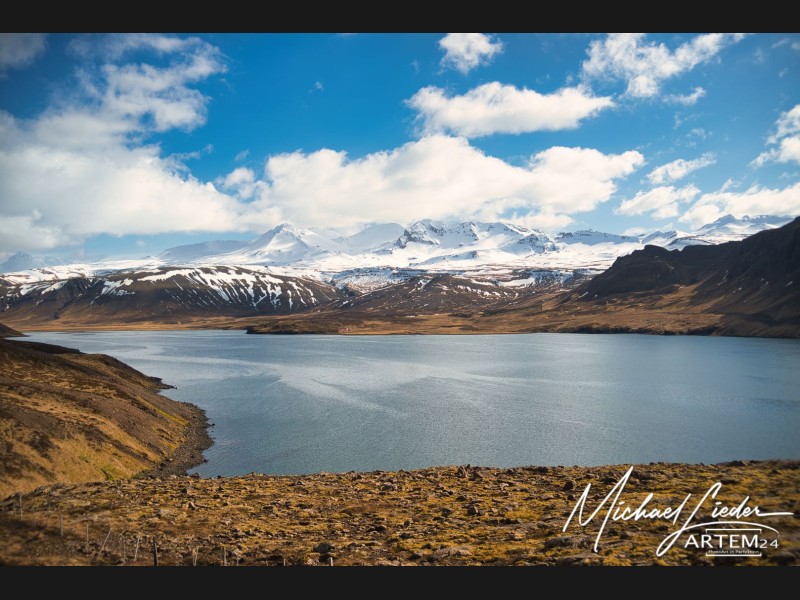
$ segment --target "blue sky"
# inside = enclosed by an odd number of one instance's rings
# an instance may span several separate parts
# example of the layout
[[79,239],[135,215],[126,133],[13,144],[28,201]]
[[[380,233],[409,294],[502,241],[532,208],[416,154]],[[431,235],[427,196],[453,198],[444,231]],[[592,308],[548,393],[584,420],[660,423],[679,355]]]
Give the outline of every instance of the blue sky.
[[0,34],[0,260],[17,250],[82,259],[153,254],[173,245],[209,239],[249,239],[281,222],[352,232],[370,223],[397,222],[405,225],[421,218],[507,220],[553,232],[589,228],[617,233],[698,227],[725,214],[800,214],[800,34],[561,35],[549,34],[330,34],[90,35]]

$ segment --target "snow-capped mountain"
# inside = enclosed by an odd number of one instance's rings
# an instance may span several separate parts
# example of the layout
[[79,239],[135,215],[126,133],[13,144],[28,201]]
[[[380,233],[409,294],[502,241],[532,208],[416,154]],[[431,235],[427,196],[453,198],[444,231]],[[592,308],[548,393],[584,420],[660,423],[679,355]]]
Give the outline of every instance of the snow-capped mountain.
[[370,226],[353,235],[343,236],[331,230],[302,228],[283,223],[250,242],[219,240],[170,248],[157,256],[139,260],[22,269],[1,278],[8,284],[27,284],[79,276],[99,276],[125,269],[149,269],[161,267],[262,266],[287,276],[311,277],[325,282],[344,281],[354,289],[373,289],[396,282],[400,272],[419,273],[466,273],[481,277],[501,277],[512,272],[532,271],[599,272],[609,267],[615,259],[650,244],[672,249],[701,244],[715,244],[742,239],[759,231],[777,227],[789,221],[789,217],[768,216],[735,218],[728,215],[693,232],[670,231],[638,236],[629,236],[585,230],[551,235],[519,225],[499,222],[447,222],[425,219],[404,227],[391,223]]
[[735,219],[727,216],[694,232],[659,232],[645,236],[625,236],[585,230],[551,236],[537,230],[506,223],[419,221],[405,228],[395,224],[375,225],[348,237],[325,229],[305,229],[283,224],[249,242],[215,241],[172,248],[158,256],[135,260],[43,267],[0,275],[0,312],[7,321],[16,324],[62,322],[95,326],[114,322],[179,323],[184,320],[281,314],[339,303],[340,307],[378,313],[394,308],[410,313],[490,309],[498,303],[524,302],[543,292],[559,293],[607,269],[616,259],[650,244],[673,249],[739,240],[761,230],[774,228],[790,219],[775,217]]
[[637,244],[641,242],[641,238],[637,236],[629,236],[598,232],[590,229],[588,230],[581,230],[573,232],[562,232],[556,238],[556,243],[571,244],[582,244],[592,246],[591,245],[613,243],[617,244],[628,243],[635,243]]
[[641,241],[645,244],[657,245],[670,249],[680,249],[692,245],[715,245],[732,241],[738,241],[761,231],[778,228],[790,221],[791,217],[765,216],[735,218],[731,215],[726,215],[711,223],[706,225],[693,232],[681,232],[677,231],[663,232],[656,232],[647,236]]
[[28,253],[20,251],[10,257],[0,265],[0,273],[8,273],[27,270],[40,268],[45,266],[45,261],[39,258],[33,256]]
[[394,223],[388,223],[384,224],[377,224],[368,226],[356,234],[347,237],[341,236],[335,239],[351,252],[363,252],[380,249],[384,246],[393,244],[402,236],[405,230],[401,225]]
[[54,281],[35,281],[30,283],[6,286],[0,277],[0,312],[7,318],[28,321],[78,321],[84,324],[101,324],[120,319],[132,323],[143,321],[176,322],[188,317],[243,316],[286,313],[347,297],[345,292],[335,286],[312,279],[276,275],[264,267],[220,267],[160,268],[137,271],[125,270],[102,276],[75,276]]
[[165,264],[181,264],[203,259],[208,256],[229,253],[240,249],[247,245],[247,242],[234,241],[230,240],[216,240],[174,247],[166,250],[159,255],[159,258],[164,260]]

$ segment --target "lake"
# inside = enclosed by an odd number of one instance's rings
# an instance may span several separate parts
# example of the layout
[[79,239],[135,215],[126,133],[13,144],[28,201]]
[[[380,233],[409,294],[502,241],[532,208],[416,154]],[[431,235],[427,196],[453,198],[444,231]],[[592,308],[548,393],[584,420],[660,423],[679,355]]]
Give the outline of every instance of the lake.
[[252,471],[277,474],[408,469],[437,465],[468,464],[489,466],[622,464],[656,461],[714,462],[738,459],[800,458],[800,340],[677,336],[548,334],[451,336],[288,336],[246,335],[238,331],[139,331],[135,332],[33,333],[29,339],[109,354],[176,387],[163,393],[175,399],[194,403],[207,411],[215,444],[204,454],[209,461],[195,470],[205,476],[246,474]]

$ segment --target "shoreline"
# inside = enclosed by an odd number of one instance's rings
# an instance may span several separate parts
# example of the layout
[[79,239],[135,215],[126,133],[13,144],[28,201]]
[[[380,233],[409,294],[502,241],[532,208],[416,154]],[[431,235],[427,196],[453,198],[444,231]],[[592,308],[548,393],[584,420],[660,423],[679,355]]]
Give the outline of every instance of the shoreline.
[[[398,331],[392,327],[358,330],[346,330],[338,331],[322,329],[261,331],[256,330],[257,326],[234,324],[227,325],[173,324],[148,323],[143,325],[82,325],[62,327],[58,329],[40,326],[27,326],[26,331],[34,333],[108,333],[141,331],[146,332],[234,331],[247,335],[256,335],[284,337],[315,335],[353,337],[396,336],[443,336],[520,335],[545,333],[553,334],[606,335],[644,335],[658,337],[712,337],[758,339],[795,340],[800,339],[800,335],[773,334],[769,335],[748,335],[742,332],[721,332],[713,328],[701,327],[677,331],[668,329],[609,326],[583,326],[572,328],[536,328],[527,330],[507,329],[468,330],[456,329],[428,329]],[[29,336],[24,333],[9,339],[22,339]]]
[[186,427],[186,439],[173,453],[157,466],[140,472],[132,476],[132,479],[143,478],[159,478],[174,475],[186,475],[188,470],[207,462],[202,453],[212,446],[214,441],[209,433],[210,423],[205,411],[194,404],[189,402],[180,402],[190,409],[191,415]]

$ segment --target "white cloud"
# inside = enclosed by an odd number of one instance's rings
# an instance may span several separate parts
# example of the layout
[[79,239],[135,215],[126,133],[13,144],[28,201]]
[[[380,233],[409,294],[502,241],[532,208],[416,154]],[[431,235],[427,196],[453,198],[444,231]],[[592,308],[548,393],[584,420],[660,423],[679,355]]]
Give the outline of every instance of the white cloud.
[[703,128],[694,128],[689,131],[688,136],[695,136],[703,140],[711,137],[712,133]]
[[[167,36],[156,36],[159,41],[149,45],[140,37],[126,38],[126,48],[158,46],[157,52],[168,64],[158,67],[146,63],[85,65],[79,74],[80,88],[34,119],[18,119],[0,110],[0,227],[3,250],[40,249],[81,241],[85,236],[106,232],[114,235],[241,228],[238,218],[241,211],[236,200],[185,174],[184,161],[195,153],[161,158],[159,146],[142,143],[149,133],[174,128],[192,129],[204,122],[207,98],[189,86],[225,69],[215,48],[198,40],[178,40],[171,45]],[[116,49],[108,55],[121,56],[125,52]]]
[[28,213],[10,217],[0,216],[0,255],[8,255],[20,250],[26,251],[54,247],[67,244],[74,241],[56,225],[42,225],[38,222],[43,218],[39,211],[33,210]]
[[800,41],[794,41],[790,38],[783,38],[772,45],[772,48],[776,48],[784,46],[790,46],[794,50],[800,51]]
[[775,143],[782,138],[795,134],[800,133],[800,104],[796,104],[791,110],[782,113],[776,122],[776,132],[768,139],[768,143]]
[[407,101],[408,105],[419,112],[418,118],[426,132],[449,132],[468,137],[476,137],[500,133],[519,133],[546,130],[575,129],[581,121],[615,105],[610,97],[594,97],[590,91],[582,87],[564,88],[550,94],[541,94],[533,90],[492,82],[477,87],[460,96],[447,97],[443,89],[433,86],[423,88]]
[[[57,229],[61,235],[57,241],[63,242],[63,238],[78,240],[85,236],[100,233],[120,235],[131,233],[159,233],[173,231],[236,229],[237,202],[195,179],[180,177],[164,159],[158,158],[158,147],[146,146],[131,150],[122,145],[83,149],[52,145],[38,141],[35,126],[5,119],[0,134],[3,140],[14,139],[17,143],[0,142],[0,196],[4,198],[0,222],[8,223],[29,213],[32,208],[39,211],[41,217],[19,224],[26,235],[37,236],[36,229]],[[51,237],[34,241],[46,248],[55,240]]]
[[236,162],[241,162],[245,160],[249,155],[250,149],[249,151],[249,148],[243,150],[236,154],[234,158],[235,163]]
[[583,76],[587,78],[621,80],[627,83],[626,95],[635,98],[650,98],[658,95],[664,82],[694,68],[698,65],[709,61],[726,47],[742,39],[742,34],[715,33],[699,35],[671,50],[663,43],[647,42],[645,34],[635,33],[613,33],[601,40],[592,41],[587,52],[589,57],[582,65]]
[[696,87],[690,94],[682,95],[669,95],[665,96],[665,101],[674,104],[679,104],[685,106],[695,105],[698,100],[706,95],[706,91],[701,87]]
[[649,231],[643,227],[630,227],[623,231],[622,235],[629,236],[640,236],[645,234]]
[[248,168],[244,167],[239,167],[224,177],[219,179],[214,182],[227,192],[233,193],[238,197],[242,199],[247,199],[251,198],[264,187],[263,182],[258,181],[255,172]]
[[205,122],[207,98],[197,90],[188,86],[225,70],[214,49],[206,44],[197,51],[163,69],[146,64],[104,65],[99,83],[105,88],[100,91],[100,101],[104,110],[113,116],[136,122],[135,128],[161,132],[176,128],[191,130]]
[[514,166],[480,151],[461,138],[431,135],[389,151],[372,153],[362,158],[349,160],[346,153],[325,149],[310,153],[297,152],[270,157],[265,168],[267,188],[253,206],[279,210],[282,219],[290,222],[333,227],[352,227],[374,221],[408,222],[420,218],[498,218],[501,214],[514,213],[521,218],[534,216],[562,224],[569,221],[566,215],[591,210],[609,198],[616,188],[614,180],[628,175],[644,162],[642,155],[634,151],[609,156],[592,149],[556,147],[537,153],[526,166]]
[[[254,172],[241,166],[216,183],[231,196],[192,178],[182,178],[167,169],[153,147],[87,153],[46,147],[33,143],[25,147],[0,145],[0,195],[11,200],[4,204],[0,225],[17,233],[2,250],[47,248],[101,232],[117,235],[189,231],[260,231],[284,221],[310,226],[351,228],[375,221],[408,222],[425,217],[494,219],[510,214],[516,221],[550,229],[568,225],[572,214],[591,210],[615,193],[615,180],[626,176],[643,163],[643,157],[635,150],[611,156],[592,149],[555,147],[534,155],[526,166],[514,166],[474,148],[463,138],[430,136],[394,149],[350,161],[344,152],[323,149],[309,154],[298,152],[270,157],[265,164],[265,180],[258,180]],[[16,131],[1,130],[2,139],[25,137],[18,124]],[[42,211],[36,218],[30,217],[30,206]]]
[[161,34],[126,33],[126,34],[90,35],[75,38],[70,41],[68,48],[73,54],[85,59],[98,58],[104,61],[117,61],[132,52],[144,50],[154,52],[159,55],[166,55],[189,52],[198,47],[209,46],[197,37],[183,38]]
[[727,214],[731,214],[738,218],[745,216],[768,215],[780,215],[795,216],[800,214],[800,182],[786,188],[780,189],[772,189],[759,186],[753,186],[742,192],[721,191],[704,194],[680,217],[680,221],[688,223],[695,228],[711,222]]
[[796,104],[792,109],[783,113],[776,122],[775,133],[769,136],[767,140],[768,145],[778,146],[761,153],[751,164],[755,167],[759,167],[769,162],[779,162],[783,163],[794,162],[800,164],[800,104]]
[[639,215],[649,212],[654,219],[661,219],[673,217],[679,215],[679,205],[695,198],[701,191],[692,184],[679,188],[668,186],[656,187],[651,190],[637,193],[633,198],[625,200],[615,209],[615,214],[630,215]]
[[696,159],[692,160],[678,159],[654,169],[646,176],[651,183],[656,185],[678,181],[692,172],[704,167],[715,164],[716,160],[714,153],[707,153]]
[[35,33],[0,33],[0,78],[10,69],[17,69],[25,67],[32,63],[45,51],[46,43],[46,38],[45,34]]
[[[191,129],[204,123],[207,99],[196,88],[197,83],[225,70],[218,51],[207,44],[160,36],[152,43],[135,36],[118,42],[110,56],[124,57],[134,45],[140,49],[136,64],[97,62],[85,57],[78,93],[68,95],[35,118],[21,119],[0,110],[0,252],[43,249],[76,243],[94,234],[128,235],[207,231],[262,231],[285,220],[299,225],[351,228],[375,221],[406,223],[419,218],[508,218],[550,229],[567,225],[573,214],[590,211],[616,192],[616,181],[629,175],[645,162],[641,154],[633,151],[607,155],[595,149],[552,147],[536,154],[522,167],[483,153],[462,137],[433,134],[392,149],[352,159],[344,152],[326,149],[308,153],[296,152],[267,157],[262,174],[242,166],[208,184],[191,176],[181,163],[195,154],[163,156],[159,145],[146,142],[152,133],[172,129]],[[142,58],[147,52],[158,56],[158,67]]]
[[466,75],[469,71],[478,66],[488,64],[494,56],[502,52],[503,47],[502,42],[493,40],[489,35],[478,33],[449,33],[439,41],[439,45],[445,54],[441,61],[442,67],[451,67]]

